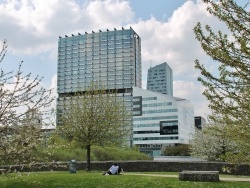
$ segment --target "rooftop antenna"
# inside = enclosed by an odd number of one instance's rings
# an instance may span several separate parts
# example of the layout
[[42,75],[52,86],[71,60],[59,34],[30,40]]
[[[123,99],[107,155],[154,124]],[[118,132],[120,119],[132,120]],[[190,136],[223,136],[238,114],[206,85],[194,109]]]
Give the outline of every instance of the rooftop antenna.
[[152,60],[150,60],[150,69],[152,66]]

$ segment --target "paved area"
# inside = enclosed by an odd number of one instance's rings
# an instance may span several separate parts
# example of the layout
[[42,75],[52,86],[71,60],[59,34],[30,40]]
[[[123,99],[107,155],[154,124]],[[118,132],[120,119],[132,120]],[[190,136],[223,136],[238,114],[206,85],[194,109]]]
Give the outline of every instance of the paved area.
[[[231,177],[233,178],[229,177],[219,177],[220,181],[231,181],[246,182],[250,182],[250,177]],[[145,176],[150,176],[165,177],[178,178],[178,175],[172,175],[156,174],[140,174],[128,173],[128,175],[132,175]]]

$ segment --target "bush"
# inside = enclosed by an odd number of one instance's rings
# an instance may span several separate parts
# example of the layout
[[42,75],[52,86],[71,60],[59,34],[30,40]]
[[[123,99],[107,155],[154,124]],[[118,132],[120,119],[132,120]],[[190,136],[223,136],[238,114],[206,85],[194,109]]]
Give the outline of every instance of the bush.
[[[46,142],[41,142],[41,144],[36,150],[32,152],[32,163],[41,162],[53,162],[68,161],[73,159],[77,161],[86,161],[86,149],[80,148],[78,143],[74,141],[71,142],[67,141],[61,137],[56,135],[52,135]],[[114,160],[118,161],[123,160],[123,161],[130,160],[151,160],[152,158],[146,154],[140,153],[136,147],[130,148],[124,148],[112,146],[113,147],[92,146],[90,155],[91,161],[101,161]],[[5,161],[4,165],[13,165]]]
[[151,160],[151,157],[138,151],[128,148],[109,147],[93,147],[92,149],[92,153],[96,158],[96,159],[100,161],[113,160]]
[[[151,160],[151,157],[138,151],[129,148],[109,147],[108,147],[95,146],[91,147],[91,160],[97,161],[118,160]],[[86,150],[81,148],[68,148],[62,147],[64,148],[44,148],[39,151],[36,155],[37,155],[35,163],[36,162],[45,162],[58,161],[68,161],[73,159],[79,161],[85,161],[86,159]]]
[[180,144],[182,145],[179,145],[171,147],[164,147],[162,150],[163,154],[166,156],[190,156],[190,149],[189,145],[184,144]]

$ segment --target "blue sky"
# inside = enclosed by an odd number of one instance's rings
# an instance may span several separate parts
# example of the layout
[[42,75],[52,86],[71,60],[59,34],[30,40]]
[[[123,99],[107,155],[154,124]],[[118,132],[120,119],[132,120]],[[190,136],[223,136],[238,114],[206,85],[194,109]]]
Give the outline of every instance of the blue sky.
[[[216,72],[216,65],[204,54],[194,36],[193,29],[197,22],[201,21],[203,25],[208,24],[217,30],[227,31],[225,25],[207,13],[205,5],[199,0],[107,0],[44,0],[40,1],[36,0],[0,0],[0,40],[7,39],[8,43],[8,53],[0,68],[7,70],[12,70],[17,68],[20,61],[24,60],[23,71],[27,73],[31,72],[34,78],[37,74],[44,78],[42,84],[46,86],[55,88],[55,94],[56,92],[57,58],[57,44],[59,36],[69,35],[80,32],[81,33],[93,31],[125,27],[126,28],[132,27],[138,34],[141,38],[142,52],[142,67],[143,87],[146,88],[146,79],[147,69],[152,66],[166,62],[172,67],[174,74],[174,96],[188,99],[194,104],[195,115],[206,116],[209,112],[208,107],[208,103],[202,93],[204,89],[197,80],[199,73],[194,67],[194,60],[198,59],[208,67],[212,72]],[[237,2],[243,4],[249,0],[237,0]]]
[[186,0],[153,0],[155,1],[149,0],[131,0],[129,1],[133,10],[134,11],[137,18],[141,18],[145,20],[148,19],[150,19],[151,16],[153,16],[159,20],[165,20],[169,18],[172,14],[174,10],[178,9]]

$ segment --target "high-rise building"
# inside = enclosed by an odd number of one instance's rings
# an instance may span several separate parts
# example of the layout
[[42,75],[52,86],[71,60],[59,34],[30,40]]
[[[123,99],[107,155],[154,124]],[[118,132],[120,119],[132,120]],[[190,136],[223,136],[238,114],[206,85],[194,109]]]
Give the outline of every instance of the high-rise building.
[[[154,156],[160,155],[160,150],[163,145],[185,143],[189,138],[194,124],[193,107],[188,100],[173,97],[173,85],[172,70],[166,62],[149,69],[148,74],[148,90],[141,89],[141,39],[132,28],[126,29],[110,31],[103,31],[80,34],[69,36],[59,37],[58,46],[58,76],[57,89],[58,93],[57,106],[58,117],[63,114],[64,103],[77,92],[84,92],[92,82],[100,84],[104,88],[108,90],[116,89],[117,96],[121,98],[129,112],[134,113],[130,120],[130,127],[134,129],[129,138],[130,144],[136,145],[144,152]],[[58,125],[61,122],[57,121]]]
[[148,154],[152,156],[161,156],[161,148],[164,146],[172,146],[180,144],[188,144],[193,135],[195,129],[194,126],[194,111],[193,106],[190,101],[184,99],[146,90],[140,88],[134,87],[133,92],[133,144],[137,146],[141,151]]
[[173,75],[171,67],[165,62],[157,66],[156,64],[156,66],[149,69],[148,68],[147,83],[147,90],[148,90],[165,94],[172,96],[173,96]]
[[[63,103],[66,99],[66,97],[76,92],[80,92],[85,91],[88,86],[93,82],[102,85],[106,90],[115,89],[124,102],[127,108],[132,111],[132,92],[133,86],[141,87],[141,39],[132,28],[128,29],[121,28],[122,30],[106,31],[92,32],[90,33],[80,34],[69,36],[65,35],[65,37],[59,37],[58,46],[58,62],[57,85],[58,98],[57,101],[57,108],[59,112],[59,117],[62,110]],[[131,127],[132,125],[132,119],[131,121]]]
[[67,35],[63,38],[59,38],[58,45],[58,93],[60,98],[63,94],[85,90],[86,86],[89,86],[91,82],[99,82],[108,89],[117,89],[123,91],[126,89],[130,89],[134,86],[141,87],[141,42],[139,37],[132,28],[128,29],[109,31],[94,33],[96,32],[75,35],[68,37]]

